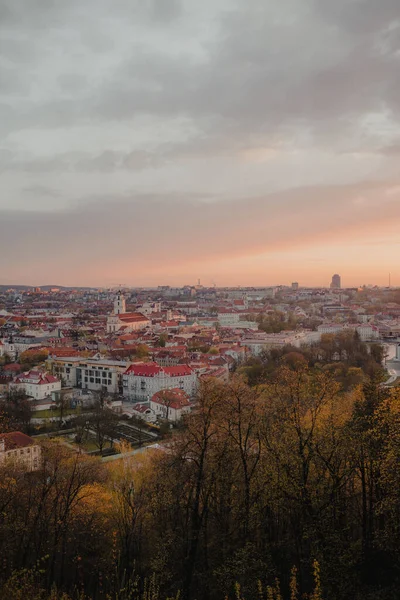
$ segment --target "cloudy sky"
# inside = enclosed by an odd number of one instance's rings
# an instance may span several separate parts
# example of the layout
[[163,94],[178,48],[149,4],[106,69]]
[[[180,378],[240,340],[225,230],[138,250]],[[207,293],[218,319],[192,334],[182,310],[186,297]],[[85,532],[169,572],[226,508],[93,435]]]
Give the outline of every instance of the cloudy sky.
[[86,285],[181,285],[201,280],[204,285],[259,285],[298,282],[305,285],[327,285],[334,271],[341,273],[344,284],[387,283],[390,270],[393,284],[400,284],[400,0],[153,0],[0,0],[0,283]]

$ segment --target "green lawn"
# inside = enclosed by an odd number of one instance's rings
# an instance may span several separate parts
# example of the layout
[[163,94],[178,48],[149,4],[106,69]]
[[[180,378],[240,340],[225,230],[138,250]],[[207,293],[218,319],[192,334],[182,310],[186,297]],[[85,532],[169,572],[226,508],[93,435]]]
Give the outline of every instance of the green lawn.
[[[52,409],[47,409],[45,410],[33,411],[32,416],[32,418],[42,418],[42,419],[54,417],[60,418],[60,409],[50,410]],[[63,417],[64,416],[75,414],[78,414],[78,409],[74,409],[70,408],[71,409],[64,409],[63,413]]]

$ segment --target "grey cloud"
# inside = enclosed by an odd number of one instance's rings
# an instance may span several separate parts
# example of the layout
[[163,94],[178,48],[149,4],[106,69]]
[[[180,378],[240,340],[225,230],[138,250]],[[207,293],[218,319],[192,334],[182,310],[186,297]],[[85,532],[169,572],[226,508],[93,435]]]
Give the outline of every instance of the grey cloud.
[[315,10],[321,13],[323,17],[342,29],[347,31],[351,34],[358,33],[364,35],[369,35],[377,30],[385,28],[392,23],[399,22],[399,6],[397,0],[380,0],[376,2],[369,0],[337,0],[334,2],[314,0],[314,4]]
[[[171,56],[160,47],[153,47],[152,51],[137,44],[131,46],[130,53],[94,87],[86,87],[85,98],[54,98],[19,113],[17,108],[10,108],[12,118],[5,122],[9,129],[34,125],[42,127],[66,126],[90,120],[123,120],[145,113],[165,116],[185,114],[198,122],[205,136],[213,134],[228,139],[240,137],[248,142],[268,136],[297,135],[296,131],[307,130],[321,143],[340,142],[339,130],[343,137],[362,135],[355,120],[360,114],[381,110],[384,106],[398,118],[399,98],[398,58],[394,54],[400,45],[395,37],[384,54],[375,47],[375,43],[396,15],[397,0],[331,2],[327,0],[277,3],[244,2],[234,4],[231,10],[215,16],[220,29],[218,38],[203,45],[207,59],[198,63],[183,50],[179,55]],[[57,27],[69,28],[82,26],[87,35],[80,37],[81,42],[90,46],[90,39],[105,35],[96,29],[97,18],[112,14],[116,19],[128,14],[142,18],[143,27],[156,26],[158,19],[167,21],[182,14],[182,6],[175,0],[151,0],[130,3],[119,0],[112,4],[105,0],[96,3],[95,19],[86,22],[92,2],[49,2],[41,0],[33,23],[57,20]],[[29,8],[24,0],[9,2],[13,25],[28,29],[30,23],[21,13]],[[60,72],[57,77],[62,90],[80,89],[84,84],[82,75]]]
[[22,192],[31,196],[39,196],[43,197],[56,198],[60,197],[60,192],[51,188],[41,185],[35,184],[37,185],[26,186],[28,187],[23,188]]

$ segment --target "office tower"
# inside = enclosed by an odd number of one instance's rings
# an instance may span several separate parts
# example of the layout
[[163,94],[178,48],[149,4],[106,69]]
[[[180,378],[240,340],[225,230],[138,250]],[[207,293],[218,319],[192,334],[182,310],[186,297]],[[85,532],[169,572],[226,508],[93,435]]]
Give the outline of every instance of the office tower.
[[334,274],[332,278],[332,281],[330,287],[332,289],[341,289],[341,278],[339,274]]

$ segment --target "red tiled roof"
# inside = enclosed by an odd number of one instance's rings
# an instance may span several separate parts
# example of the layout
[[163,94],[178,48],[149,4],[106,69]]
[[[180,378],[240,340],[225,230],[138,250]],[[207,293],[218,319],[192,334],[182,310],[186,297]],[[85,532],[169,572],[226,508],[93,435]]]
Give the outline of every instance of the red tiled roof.
[[58,383],[59,381],[57,378],[49,374],[38,371],[32,371],[23,373],[16,378],[16,383],[23,383],[30,382],[31,379],[33,384],[40,385],[46,385],[52,383]]
[[153,363],[143,363],[139,364],[133,364],[129,367],[125,373],[125,375],[131,375],[147,377],[153,377],[158,374],[164,370],[160,366]]
[[166,374],[173,377],[176,376],[181,376],[192,375],[193,373],[192,369],[187,365],[178,365],[176,366],[164,367],[163,369]]
[[166,367],[162,367],[154,363],[142,363],[138,364],[133,364],[125,371],[125,375],[130,375],[146,377],[153,377],[163,373],[168,376],[173,377],[192,375],[193,373],[192,369],[186,364],[174,366]]
[[17,372],[21,370],[22,368],[20,364],[16,363],[10,363],[12,364],[4,365],[3,370],[4,371]]
[[145,316],[140,313],[125,313],[117,315],[118,317],[121,321],[130,322],[149,322],[149,319]]
[[35,443],[33,439],[22,432],[17,431],[15,432],[0,434],[0,440],[4,440],[5,444],[5,451],[11,450],[17,448],[21,448],[33,445]]
[[180,409],[190,405],[187,394],[182,390],[178,388],[174,388],[167,390],[162,390],[154,394],[152,398],[151,397],[151,402],[167,406],[174,409]]

